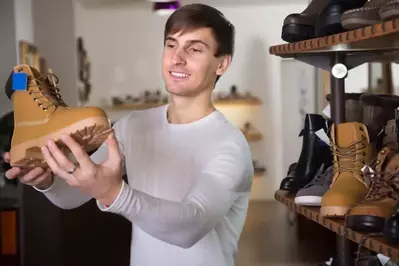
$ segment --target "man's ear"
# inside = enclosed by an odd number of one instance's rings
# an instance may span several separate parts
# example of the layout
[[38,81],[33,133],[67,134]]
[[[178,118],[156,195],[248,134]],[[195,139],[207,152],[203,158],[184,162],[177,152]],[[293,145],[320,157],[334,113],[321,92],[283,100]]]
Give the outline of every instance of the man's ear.
[[227,70],[230,65],[232,60],[232,56],[230,55],[224,55],[221,60],[217,69],[216,74],[219,76],[223,75]]

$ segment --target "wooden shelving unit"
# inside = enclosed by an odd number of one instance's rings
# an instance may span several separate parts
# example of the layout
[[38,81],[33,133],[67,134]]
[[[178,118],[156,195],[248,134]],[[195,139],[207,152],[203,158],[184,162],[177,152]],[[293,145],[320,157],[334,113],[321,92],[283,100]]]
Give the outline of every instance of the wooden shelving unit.
[[[349,72],[349,70],[366,62],[399,62],[399,18],[392,20],[383,22],[362,28],[329,36],[302,41],[294,43],[289,43],[271,46],[268,53],[284,58],[292,58],[320,69],[326,70],[330,73],[331,91],[332,96],[331,107],[331,117],[334,124],[345,123],[345,102],[344,98],[345,90],[345,79]],[[291,210],[296,212],[336,233],[337,254],[337,265],[344,266],[353,266],[354,262],[350,242],[362,243],[362,245],[373,251],[381,253],[396,260],[399,260],[399,246],[394,246],[390,245],[381,237],[369,237],[358,232],[344,228],[342,219],[331,219],[320,216],[319,209],[294,205],[294,195],[279,190],[275,194],[275,198],[287,206]]]
[[365,247],[378,253],[381,253],[395,260],[399,260],[399,245],[393,246],[388,244],[383,237],[370,237],[364,234],[352,230],[344,227],[344,219],[336,218],[327,218],[320,215],[320,208],[316,207],[299,206],[294,203],[295,194],[280,190],[275,193],[275,199],[280,202],[287,206],[290,210],[294,211],[319,224],[334,232],[343,237],[356,243],[362,243]]

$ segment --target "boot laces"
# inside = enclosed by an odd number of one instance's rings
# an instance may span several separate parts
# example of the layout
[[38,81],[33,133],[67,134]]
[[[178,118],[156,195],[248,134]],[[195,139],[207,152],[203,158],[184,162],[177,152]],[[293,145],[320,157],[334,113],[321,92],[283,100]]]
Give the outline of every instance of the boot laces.
[[[50,72],[49,73],[43,74],[38,77],[32,79],[37,83],[34,85],[29,86],[34,89],[29,90],[29,94],[33,95],[33,100],[38,101],[38,105],[46,112],[50,106],[66,106],[66,103],[64,102],[60,93],[60,89],[57,86],[59,79],[54,73]],[[44,98],[48,99],[47,104],[39,100]]]
[[394,172],[388,173],[380,172],[378,171],[370,177],[371,183],[369,190],[365,198],[365,201],[373,201],[382,199],[386,198],[390,198],[395,200],[399,200],[399,171],[395,170]]
[[[362,135],[362,139],[354,142],[350,144],[343,147],[340,147],[333,142],[332,142],[331,150],[334,156],[337,156],[337,160],[334,161],[334,172],[357,172],[363,174],[360,168],[356,166],[356,162],[366,163],[363,161],[358,159],[358,155],[365,155],[363,150],[366,146],[364,143],[365,137]],[[358,144],[363,144],[359,147]]]

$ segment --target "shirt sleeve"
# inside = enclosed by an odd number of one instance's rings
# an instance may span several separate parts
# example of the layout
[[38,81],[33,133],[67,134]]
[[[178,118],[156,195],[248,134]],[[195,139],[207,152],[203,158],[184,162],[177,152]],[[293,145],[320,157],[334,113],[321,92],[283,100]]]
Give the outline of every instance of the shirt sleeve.
[[195,178],[196,182],[181,202],[175,202],[157,198],[137,190],[124,183],[120,192],[114,203],[108,208],[97,201],[99,210],[120,214],[152,236],[171,244],[187,249],[196,243],[223,220],[228,211],[240,196],[248,197],[252,183],[253,173],[253,167],[249,148],[236,142],[227,142],[219,147],[213,156]]
[[[65,209],[71,209],[79,207],[87,202],[93,198],[85,194],[81,193],[78,188],[74,188],[70,186],[63,180],[55,175],[54,174],[53,183],[49,188],[45,190],[41,190],[35,187],[34,188],[38,191],[42,193],[55,205],[60,208]],[[124,129],[123,129],[125,122],[124,123],[125,117],[120,120],[113,126],[115,133],[116,139],[118,140],[119,146],[121,153],[124,158],[124,141],[123,135]],[[106,143],[104,143],[90,156],[93,161],[98,164],[104,161],[108,158],[108,147]],[[122,173],[125,174],[125,165],[123,165]]]

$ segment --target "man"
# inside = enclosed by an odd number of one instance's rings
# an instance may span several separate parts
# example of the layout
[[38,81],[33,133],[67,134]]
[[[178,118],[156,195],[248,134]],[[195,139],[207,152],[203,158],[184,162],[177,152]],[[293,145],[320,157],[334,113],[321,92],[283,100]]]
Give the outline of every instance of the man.
[[[133,230],[131,246],[131,265],[155,266],[164,265],[179,266],[196,265],[233,266],[239,238],[245,220],[253,174],[253,168],[250,150],[243,134],[212,106],[211,95],[218,78],[226,72],[232,60],[234,41],[234,28],[219,11],[206,5],[195,4],[182,7],[169,17],[165,29],[162,71],[166,88],[170,95],[170,103],[165,106],[142,111],[135,111],[118,121],[113,127],[114,131],[103,145],[91,157],[68,135],[62,139],[72,152],[78,164],[74,164],[58,148],[52,140],[41,150],[50,168],[46,169],[37,168],[27,173],[22,173],[21,169],[13,168],[7,172],[8,178],[16,178],[42,192],[56,206],[66,209],[75,208],[95,197],[100,210],[121,215],[132,222]],[[126,172],[128,183],[121,178]]]

